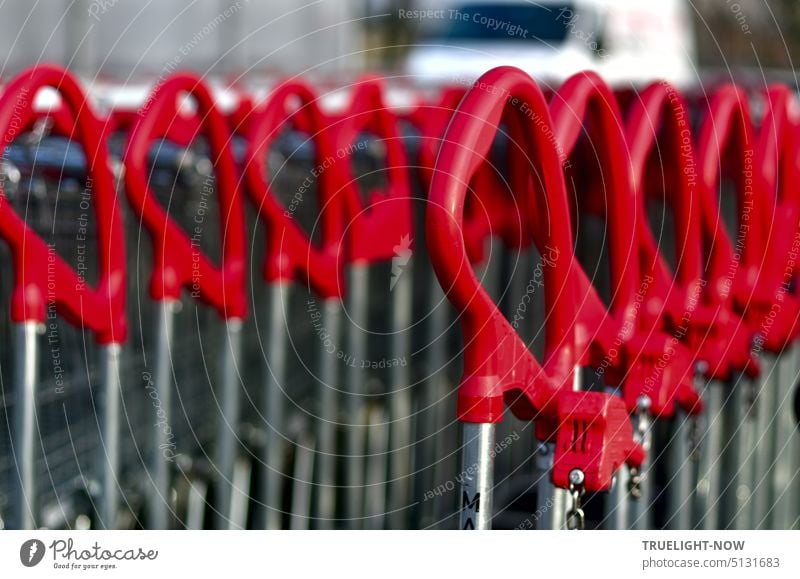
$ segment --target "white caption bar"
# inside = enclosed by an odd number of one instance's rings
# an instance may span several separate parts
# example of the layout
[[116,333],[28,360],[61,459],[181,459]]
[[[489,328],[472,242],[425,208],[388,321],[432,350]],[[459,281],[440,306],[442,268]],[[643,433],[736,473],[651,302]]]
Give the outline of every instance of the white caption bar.
[[231,572],[243,573],[235,576],[355,578],[451,577],[469,573],[495,577],[525,574],[600,577],[619,572],[621,577],[676,577],[735,577],[800,577],[800,533],[795,532],[500,532],[470,533],[446,532],[283,532],[239,531],[226,532],[152,531],[127,531],[25,532],[9,531],[0,533],[0,569],[12,577],[72,577],[95,576],[121,578],[166,577],[168,572],[177,577],[232,577]]

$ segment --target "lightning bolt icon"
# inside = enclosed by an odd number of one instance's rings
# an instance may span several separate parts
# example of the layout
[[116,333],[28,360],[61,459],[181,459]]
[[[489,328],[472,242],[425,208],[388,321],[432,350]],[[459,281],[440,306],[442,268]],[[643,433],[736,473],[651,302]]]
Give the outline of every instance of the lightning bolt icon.
[[38,550],[38,544],[35,542],[33,542],[30,547],[29,552],[29,564],[33,559]]

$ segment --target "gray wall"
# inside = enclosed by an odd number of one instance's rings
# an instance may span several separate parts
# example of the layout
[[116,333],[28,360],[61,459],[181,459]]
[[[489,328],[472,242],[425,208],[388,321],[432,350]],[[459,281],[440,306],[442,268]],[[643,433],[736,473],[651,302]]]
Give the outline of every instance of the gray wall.
[[362,26],[358,21],[367,3],[361,0],[160,0],[7,0],[0,7],[0,73],[5,77],[35,62],[48,61],[68,65],[86,75],[102,74],[122,79],[151,76],[179,68],[211,73],[237,73],[246,69],[271,72],[300,72],[325,63],[325,69],[358,70],[362,63],[361,55],[342,56],[361,50],[363,45]]

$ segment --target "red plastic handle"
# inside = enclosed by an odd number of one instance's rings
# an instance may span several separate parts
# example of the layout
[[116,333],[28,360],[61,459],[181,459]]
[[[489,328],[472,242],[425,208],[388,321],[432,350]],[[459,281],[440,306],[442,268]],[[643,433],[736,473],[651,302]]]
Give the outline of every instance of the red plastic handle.
[[[723,86],[711,99],[709,114],[705,117],[701,126],[697,146],[699,174],[699,191],[703,214],[703,236],[711,257],[707,273],[708,289],[714,302],[727,305],[744,305],[748,300],[749,294],[755,286],[761,261],[761,257],[760,204],[753,202],[764,190],[762,176],[754,168],[756,142],[746,93],[733,86]],[[737,183],[737,211],[739,222],[733,239],[727,234],[716,200],[722,172],[728,168]]]
[[[202,302],[212,305],[223,318],[244,318],[247,308],[244,286],[245,266],[245,228],[243,204],[239,188],[239,177],[230,147],[230,138],[224,118],[215,105],[211,92],[199,77],[188,74],[176,74],[162,83],[146,102],[131,132],[125,155],[125,179],[128,197],[135,211],[151,235],[154,246],[154,266],[150,287],[151,296],[156,300],[179,299],[183,288],[189,288]],[[164,138],[174,139],[179,145],[188,146],[201,129],[205,129],[216,174],[216,191],[219,204],[222,247],[222,262],[217,269],[210,260],[179,226],[169,216],[159,204],[149,187],[147,157],[151,142]],[[179,98],[189,94],[197,103],[196,121],[178,115]],[[202,235],[202,222],[192,233]]]
[[[372,263],[391,259],[395,254],[395,246],[412,233],[411,195],[407,158],[395,115],[384,103],[382,97],[382,85],[377,79],[369,78],[357,83],[353,91],[351,102],[344,117],[339,120],[334,127],[337,150],[335,155],[342,160],[344,206],[348,222],[345,234],[348,261]],[[357,181],[353,173],[349,152],[359,135],[364,130],[380,138],[386,152],[386,184],[384,189],[369,191],[367,203],[362,203]]]
[[[696,180],[694,153],[694,142],[688,110],[682,97],[674,87],[659,81],[649,86],[631,103],[626,120],[626,138],[629,148],[633,182],[637,195],[637,228],[642,276],[649,276],[654,280],[647,289],[646,304],[640,312],[640,327],[649,327],[666,322],[667,326],[677,327],[682,323],[683,313],[695,306],[702,287],[702,261],[700,235],[700,211],[693,199]],[[650,196],[660,200],[662,195],[673,211],[676,265],[674,272],[659,250],[659,245],[648,225],[644,204],[645,197]]]
[[755,294],[746,313],[750,325],[757,328],[759,346],[773,352],[779,352],[796,338],[799,330],[797,316],[800,309],[800,300],[794,287],[797,276],[797,254],[800,247],[800,191],[796,185],[800,180],[800,157],[797,153],[800,142],[797,115],[791,113],[795,104],[791,90],[782,86],[772,86],[766,92],[766,109],[758,137],[755,168],[763,177],[762,216],[761,230],[764,236],[762,250],[765,257],[760,270]]
[[419,170],[424,186],[429,187],[431,182],[438,152],[448,124],[454,112],[463,98],[466,91],[465,87],[458,86],[445,88],[435,103],[423,103],[409,113],[406,118],[420,134],[420,138],[418,154]]
[[[465,346],[464,375],[458,391],[459,419],[468,422],[495,422],[501,419],[504,399],[521,419],[536,419],[537,437],[556,441],[552,482],[565,487],[570,468],[582,468],[587,490],[609,489],[614,471],[624,462],[641,465],[644,451],[632,440],[632,429],[623,400],[605,393],[572,391],[572,380],[576,363],[574,286],[578,267],[573,256],[570,218],[561,164],[550,130],[550,113],[542,93],[529,76],[515,68],[501,67],[484,74],[467,94],[452,119],[443,142],[432,181],[426,226],[429,253],[440,284],[461,316]],[[502,118],[514,128],[513,143],[528,152],[526,166],[536,186],[514,188],[515,193],[529,195],[518,203],[527,211],[529,229],[540,252],[549,255],[545,272],[545,361],[540,365],[481,286],[470,265],[463,236],[463,222],[466,190],[490,149]]]
[[576,302],[578,309],[576,316],[583,330],[579,334],[579,355],[588,357],[595,366],[618,363],[615,353],[619,352],[619,346],[632,338],[636,319],[636,293],[639,280],[635,223],[635,199],[630,177],[629,160],[618,108],[612,91],[595,73],[585,72],[572,76],[552,97],[550,107],[553,123],[554,138],[565,163],[576,148],[578,138],[588,125],[592,142],[602,142],[604,146],[592,148],[604,170],[596,190],[587,192],[590,199],[606,199],[605,214],[609,232],[609,256],[611,287],[611,312],[607,310],[582,268],[576,268],[577,287]]
[[[553,145],[520,109],[522,103],[549,125],[549,111],[541,91],[528,75],[512,67],[501,67],[486,72],[468,92],[453,116],[441,146],[430,190],[426,225],[428,250],[439,282],[461,316],[465,344],[464,374],[459,391],[459,419],[468,422],[495,422],[501,420],[504,394],[514,392],[511,398],[519,402],[512,407],[519,416],[532,418],[536,411],[553,404],[553,397],[558,390],[571,387],[575,363],[575,328],[573,323],[572,240],[561,165]],[[464,208],[468,185],[489,152],[506,106],[515,116],[515,122],[528,129],[523,131],[524,145],[530,152],[530,172],[541,179],[542,186],[535,189],[537,211],[531,217],[531,228],[536,234],[535,242],[542,252],[551,254],[552,267],[545,268],[546,352],[543,368],[535,359],[480,284],[470,264],[463,233]],[[529,188],[515,193],[529,193]]]
[[[695,315],[698,324],[704,324],[712,331],[712,335],[689,334],[699,351],[718,364],[710,369],[709,375],[725,378],[734,370],[745,371],[752,376],[758,373],[758,364],[750,349],[755,328],[740,316],[753,306],[751,300],[755,293],[763,256],[762,207],[754,201],[764,192],[763,176],[755,167],[755,137],[746,93],[733,86],[723,86],[710,100],[709,113],[703,120],[697,142],[698,196],[701,213],[701,237],[704,255],[708,255],[704,273],[706,283],[703,294],[703,306]],[[723,172],[730,174],[736,181],[738,222],[733,240],[727,233],[717,202],[718,190]]]
[[654,192],[662,192],[673,209],[675,220],[675,241],[676,269],[673,273],[659,252],[657,243],[648,227],[642,204],[639,204],[639,234],[642,267],[653,280],[648,289],[640,327],[645,329],[658,325],[682,339],[693,358],[686,361],[686,372],[690,374],[694,359],[706,362],[708,377],[723,380],[729,378],[732,369],[746,369],[754,373],[757,363],[750,353],[750,329],[724,305],[710,303],[704,297],[706,283],[703,276],[701,225],[703,214],[702,204],[698,203],[699,172],[695,152],[695,140],[684,100],[676,89],[665,83],[656,83],[647,88],[638,100],[631,103],[627,121],[627,129],[634,179],[644,199],[644,188]]
[[[344,223],[340,198],[337,194],[343,182],[342,164],[330,161],[336,156],[326,120],[318,105],[318,99],[309,86],[301,82],[293,81],[282,84],[270,96],[265,106],[256,112],[248,123],[251,129],[248,138],[245,172],[248,193],[266,224],[267,252],[263,276],[270,282],[296,279],[308,284],[321,297],[342,297],[344,287],[339,259]],[[269,147],[287,123],[297,119],[303,128],[309,131],[315,144],[317,189],[320,207],[321,244],[318,248],[293,218],[292,211],[280,205],[272,193],[267,178],[265,163]],[[295,110],[288,108],[294,99],[300,107]]]
[[68,72],[52,65],[42,65],[28,69],[15,78],[5,89],[0,100],[0,126],[3,132],[0,154],[20,133],[20,128],[28,126],[36,114],[33,108],[34,98],[40,89],[50,87],[58,91],[70,116],[75,119],[74,130],[68,134],[82,145],[87,161],[87,176],[91,193],[91,201],[97,221],[97,244],[99,275],[96,289],[91,287],[15,213],[3,194],[0,200],[0,234],[10,246],[15,272],[15,283],[11,306],[12,320],[17,323],[29,321],[44,322],[49,303],[54,303],[57,312],[73,324],[90,329],[101,343],[120,343],[126,339],[127,329],[125,310],[126,273],[124,239],[115,189],[100,121],[93,113],[77,80]]
[[[694,164],[694,146],[687,109],[680,94],[668,84],[659,82],[648,87],[629,107],[626,126],[626,139],[629,145],[632,175],[637,197],[637,234],[641,270],[649,283],[643,288],[638,329],[645,339],[634,352],[639,367],[627,376],[624,394],[629,408],[635,408],[641,395],[647,394],[652,403],[651,410],[655,415],[668,417],[673,414],[676,402],[689,413],[698,414],[702,408],[701,400],[693,386],[694,352],[708,343],[703,340],[696,344],[687,334],[706,337],[711,329],[705,324],[698,324],[703,282],[700,246],[699,210],[694,202],[696,176]],[[649,227],[644,208],[644,198],[661,192],[673,209],[676,267],[674,273],[666,262]],[[699,358],[709,361],[707,355]]]
[[252,130],[252,125],[257,117],[255,101],[251,95],[239,91],[239,99],[234,109],[226,115],[229,128],[231,133],[235,135],[249,135]]
[[[511,160],[510,165],[512,172],[507,181],[500,177],[496,168],[487,163],[481,165],[474,178],[474,186],[469,189],[465,205],[464,235],[470,260],[474,265],[485,261],[485,241],[492,236],[499,237],[507,247],[519,249],[523,248],[530,236],[521,217],[524,212],[515,204],[511,191],[514,185],[515,166]],[[422,104],[406,117],[420,133],[418,160],[418,169],[424,188],[429,189],[437,156],[443,135],[453,113],[463,97],[466,89],[461,86],[445,88],[435,104]]]
[[[630,169],[631,165],[626,137],[616,99],[610,88],[596,73],[586,72],[570,77],[550,101],[556,137],[565,157],[575,154],[579,136],[586,126],[589,132],[589,144],[602,142],[602,146],[592,146],[591,153],[603,171],[596,181],[590,180],[583,200],[589,207],[596,206],[605,216],[609,234],[609,260],[611,272],[611,312],[606,310],[583,270],[576,268],[578,274],[579,304],[577,315],[586,328],[587,345],[579,345],[579,353],[588,345],[592,366],[602,367],[612,381],[620,383],[628,408],[634,410],[641,395],[647,395],[651,400],[653,413],[665,415],[672,414],[676,399],[693,411],[699,411],[698,398],[692,387],[691,356],[679,342],[651,327],[645,327],[641,332],[637,326],[638,302],[652,280],[639,275],[639,239],[636,220],[638,203]],[[579,157],[569,171],[586,171],[581,163],[588,157]],[[665,368],[659,368],[659,361],[665,362]]]

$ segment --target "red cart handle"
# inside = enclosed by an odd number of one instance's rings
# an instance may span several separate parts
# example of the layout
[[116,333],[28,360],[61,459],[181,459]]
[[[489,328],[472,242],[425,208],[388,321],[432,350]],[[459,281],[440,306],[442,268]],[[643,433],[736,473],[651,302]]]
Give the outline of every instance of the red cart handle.
[[429,187],[441,142],[452,115],[458,106],[466,92],[466,88],[461,86],[444,88],[435,104],[423,103],[411,111],[406,118],[420,134],[418,154],[419,172],[424,186]]
[[[701,227],[702,209],[697,202],[698,173],[694,139],[685,102],[675,88],[660,81],[648,87],[637,101],[631,104],[627,126],[627,132],[635,184],[653,191],[672,191],[668,199],[674,211],[677,267],[674,274],[659,253],[657,243],[648,227],[643,205],[639,204],[639,233],[643,268],[653,280],[648,289],[640,327],[644,329],[663,324],[659,319],[663,315],[667,330],[687,345],[692,357],[687,363],[692,366],[697,359],[707,363],[706,375],[710,378],[724,380],[730,377],[731,369],[746,369],[752,373],[757,369],[757,361],[750,351],[750,330],[737,316],[724,307],[714,306],[703,299],[704,291]],[[663,125],[663,135],[656,149],[657,127]],[[659,162],[647,165],[657,153]],[[688,367],[679,372],[691,373]]]
[[587,337],[591,345],[592,365],[603,368],[611,380],[620,383],[629,410],[636,410],[640,397],[646,395],[652,401],[651,411],[657,415],[671,415],[676,401],[686,404],[691,411],[699,411],[699,396],[693,391],[690,353],[677,340],[651,327],[637,332],[638,302],[652,278],[639,277],[639,253],[637,223],[637,200],[630,170],[631,165],[626,138],[615,96],[598,75],[588,72],[572,76],[550,100],[556,136],[565,156],[573,154],[586,117],[591,134],[602,135],[603,147],[596,147],[594,151],[603,170],[603,187],[589,192],[599,204],[611,232],[609,254],[612,293],[611,312],[607,312],[591,283],[582,270],[578,270],[580,309],[578,315],[588,328]]
[[[524,211],[515,205],[511,191],[514,185],[512,172],[510,181],[506,182],[497,175],[497,170],[488,163],[483,163],[477,171],[465,202],[464,227],[464,236],[471,263],[476,264],[485,262],[485,241],[492,236],[499,237],[508,248],[522,249],[530,238],[520,217]],[[420,138],[418,158],[418,169],[424,189],[429,189],[438,152],[445,129],[466,91],[463,86],[445,88],[436,104],[422,104],[406,117],[419,130]]]
[[[576,364],[574,310],[574,269],[579,269],[573,256],[570,220],[561,163],[553,143],[548,139],[550,115],[544,96],[528,74],[509,66],[490,70],[475,83],[454,114],[441,147],[431,187],[426,226],[428,248],[437,278],[461,316],[465,345],[463,377],[458,392],[459,419],[466,422],[498,422],[502,417],[504,397],[519,418],[537,420],[536,428],[539,438],[557,440],[553,483],[567,486],[564,465],[581,468],[585,473],[587,490],[608,489],[613,472],[625,460],[634,465],[642,464],[643,452],[632,440],[632,428],[622,399],[596,392],[572,392],[571,386]],[[518,126],[514,141],[529,151],[529,170],[538,186],[515,190],[535,197],[519,205],[527,209],[534,243],[553,258],[545,271],[545,364],[539,364],[484,290],[471,267],[463,236],[463,216],[467,188],[489,150],[507,106],[514,113],[507,119]],[[580,433],[579,441],[574,440],[574,433]]]
[[[694,192],[696,177],[694,163],[694,145],[688,110],[682,97],[675,88],[666,83],[658,82],[649,86],[631,104],[627,115],[626,130],[634,186],[637,193],[637,228],[640,253],[641,274],[654,280],[647,289],[646,304],[640,311],[640,328],[652,327],[665,321],[668,326],[679,327],[682,323],[683,313],[696,307],[702,286],[702,262],[700,234],[700,213],[694,201]],[[644,204],[645,196],[662,193],[673,210],[676,266],[673,272],[659,250],[659,245],[648,225]],[[659,162],[649,165],[656,155]]]
[[230,132],[235,135],[249,135],[252,130],[252,125],[257,116],[255,99],[250,95],[239,91],[237,104],[226,116]]
[[755,169],[764,177],[764,188],[761,202],[766,210],[760,212],[763,220],[761,226],[764,233],[763,258],[755,294],[746,313],[751,326],[757,327],[759,347],[778,353],[795,339],[799,331],[797,317],[800,306],[798,295],[792,288],[797,275],[797,256],[800,240],[800,193],[797,184],[800,180],[800,157],[798,153],[798,120],[791,110],[795,104],[791,91],[785,86],[772,86],[765,94],[767,106],[758,138]]
[[[702,402],[693,385],[694,348],[688,348],[684,342],[693,343],[685,335],[697,327],[696,314],[701,307],[702,275],[702,260],[700,250],[699,212],[694,203],[694,169],[693,142],[687,109],[681,96],[673,86],[660,82],[649,86],[629,108],[626,129],[626,138],[629,145],[633,181],[637,192],[638,234],[640,261],[644,279],[650,280],[642,292],[643,305],[640,309],[639,330],[645,337],[642,347],[633,351],[631,358],[638,361],[638,368],[627,377],[624,395],[629,408],[634,408],[640,396],[645,394],[651,399],[651,410],[656,416],[669,417],[674,413],[676,403],[691,415],[702,411]],[[658,244],[647,224],[644,208],[644,195],[656,191],[670,192],[668,200],[674,211],[677,264],[674,274],[658,249]],[[654,154],[661,163],[651,164]],[[710,329],[703,325],[706,334]],[[705,348],[705,341],[698,345]]]
[[[348,262],[373,262],[391,259],[400,240],[412,234],[411,195],[407,158],[395,115],[384,103],[381,95],[383,86],[377,79],[369,78],[356,84],[346,114],[334,127],[337,147],[337,158],[342,157],[344,179],[342,183],[345,209],[348,222],[346,236]],[[362,203],[357,181],[352,172],[352,164],[347,161],[350,149],[362,131],[367,131],[382,139],[385,150],[387,174],[385,189],[369,191],[367,203]]]
[[[468,422],[494,422],[502,420],[503,394],[518,389],[528,401],[527,413],[519,404],[513,410],[528,419],[549,404],[559,389],[570,388],[575,364],[575,329],[572,317],[573,297],[572,267],[573,260],[569,217],[560,163],[552,145],[519,109],[521,102],[549,123],[549,111],[538,86],[523,72],[510,67],[499,67],[484,74],[468,92],[453,116],[441,146],[431,186],[427,213],[426,236],[432,263],[440,283],[462,318],[462,330],[465,338],[464,375],[459,391],[459,419]],[[530,150],[531,172],[542,178],[542,187],[536,189],[535,203],[542,209],[536,212],[535,242],[542,252],[552,254],[552,267],[545,268],[546,348],[544,369],[536,360],[482,287],[470,264],[464,239],[463,222],[467,187],[489,151],[506,105],[514,112],[518,123],[531,128],[524,133],[524,145]]]
[[[299,81],[291,81],[280,85],[271,95],[263,108],[253,113],[253,118],[248,121],[250,128],[245,168],[247,190],[261,217],[266,222],[267,254],[264,266],[264,277],[269,282],[300,279],[322,297],[342,297],[344,288],[339,258],[344,224],[343,211],[338,189],[344,181],[341,164],[332,161],[336,154],[327,128],[327,121],[319,107],[318,99],[309,86]],[[307,130],[315,144],[317,188],[320,206],[321,243],[318,248],[293,218],[291,208],[282,207],[273,194],[267,179],[265,162],[269,148],[287,122],[294,121]],[[300,101],[297,109],[288,108],[292,100]]]
[[[224,118],[216,107],[211,92],[198,76],[187,74],[179,74],[171,77],[158,87],[145,104],[131,132],[124,160],[127,193],[134,210],[152,236],[154,247],[154,266],[150,287],[151,296],[156,300],[179,299],[183,287],[190,288],[193,296],[214,307],[223,318],[244,318],[247,308],[244,287],[245,263],[245,229],[243,205],[239,189],[237,171],[229,144],[229,135]],[[175,139],[180,146],[188,146],[198,133],[194,130],[195,122],[206,131],[216,176],[222,245],[222,263],[217,269],[211,261],[161,207],[150,189],[148,178],[147,154],[152,142],[164,138]],[[179,97],[190,95],[197,103],[197,122],[178,115]],[[202,235],[202,224],[197,224],[194,234]]]
[[50,87],[58,91],[75,123],[69,135],[82,144],[87,161],[87,178],[90,184],[91,200],[97,222],[97,244],[99,275],[97,285],[94,289],[58,255],[15,213],[4,194],[0,194],[0,234],[10,246],[15,272],[15,285],[12,296],[11,317],[16,324],[29,321],[42,322],[46,319],[48,303],[54,303],[57,312],[74,325],[86,328],[95,333],[100,343],[120,343],[126,339],[125,295],[126,281],[124,238],[112,173],[110,169],[107,150],[102,139],[102,125],[90,107],[83,91],[74,77],[66,71],[52,65],[40,65],[24,71],[6,87],[0,99],[0,125],[3,129],[3,139],[0,145],[0,155],[36,115],[32,104],[41,88]]
[[[754,170],[754,150],[756,142],[746,94],[733,86],[724,86],[717,91],[710,103],[710,113],[701,124],[697,147],[701,207],[703,212],[703,234],[706,244],[710,245],[710,261],[707,273],[707,288],[714,303],[729,305],[745,305],[756,282],[761,259],[760,208],[753,200],[763,193],[763,182],[758,171]],[[716,201],[721,172],[728,165],[737,179],[737,203],[740,222],[733,241],[727,233]]]
[[[588,129],[599,137],[594,142],[602,142],[603,146],[594,148],[603,168],[602,182],[597,190],[590,192],[592,196],[606,199],[605,215],[609,232],[609,259],[611,283],[611,312],[607,311],[582,268],[577,268],[577,298],[580,310],[577,317],[586,328],[584,335],[592,344],[594,356],[606,360],[619,345],[615,341],[623,343],[632,337],[637,313],[636,296],[639,279],[635,222],[635,199],[630,177],[629,159],[619,111],[612,91],[596,73],[584,72],[570,77],[551,99],[550,106],[555,138],[565,161],[574,150],[585,125],[584,119],[589,119]],[[590,344],[579,345],[579,352]],[[602,362],[594,359],[595,366]]]
[[[695,316],[699,324],[704,324],[713,331],[711,339],[698,333],[690,336],[700,348],[704,341],[706,354],[712,347],[720,351],[711,358],[723,361],[717,372],[721,378],[735,370],[744,371],[753,377],[758,371],[758,365],[750,350],[755,329],[747,320],[742,320],[740,314],[746,315],[756,288],[763,255],[762,210],[759,203],[754,202],[764,191],[763,177],[755,165],[755,137],[749,111],[747,94],[733,86],[723,86],[711,99],[709,114],[703,120],[697,142],[698,180],[698,194],[701,212],[701,234],[704,250],[709,256],[705,269],[704,305]],[[739,223],[733,240],[729,237],[721,217],[717,199],[720,176],[728,166],[737,183],[737,200]]]

